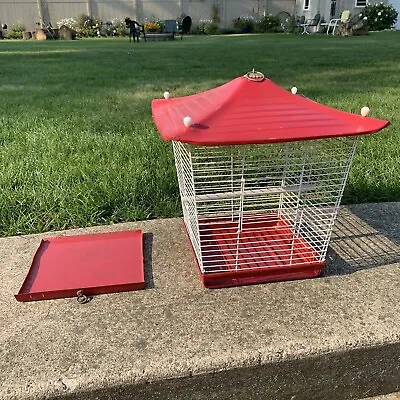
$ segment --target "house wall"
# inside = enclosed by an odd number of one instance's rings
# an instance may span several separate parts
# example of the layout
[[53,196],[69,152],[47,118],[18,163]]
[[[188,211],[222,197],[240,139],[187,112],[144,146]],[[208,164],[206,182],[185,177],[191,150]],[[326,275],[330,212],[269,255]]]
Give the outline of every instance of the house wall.
[[9,1],[0,0],[0,28],[2,24],[7,24],[9,29],[11,28],[11,24],[20,22],[22,23],[29,22],[29,27],[34,26],[34,21],[39,20],[39,12],[38,5],[36,1],[26,0],[7,0]]
[[[356,7],[356,0],[310,0],[310,5],[309,10],[304,10],[304,6],[305,0],[297,0],[296,5],[296,15],[300,16],[304,15],[308,19],[312,19],[319,12],[326,22],[333,18],[340,18],[342,11],[346,10],[350,10],[352,16],[356,15],[362,11],[364,7]],[[331,7],[332,1],[336,1],[335,14],[331,17]],[[367,2],[370,4],[381,3],[381,0],[372,0]],[[382,0],[383,4],[388,4],[388,0]]]
[[390,4],[397,10],[398,14],[399,14],[396,22],[394,26],[394,27],[396,30],[400,30],[400,0],[390,0],[389,3]]
[[33,31],[42,20],[44,24],[51,23],[54,27],[58,21],[64,18],[75,17],[80,14],[87,14],[99,17],[104,21],[111,20],[115,18],[124,18],[128,16],[142,22],[152,18],[165,19],[175,19],[182,14],[190,15],[196,24],[201,20],[211,20],[211,8],[214,3],[218,6],[221,26],[227,27],[232,25],[232,21],[241,16],[250,16],[257,18],[267,14],[277,15],[282,10],[294,15],[296,8],[296,0],[80,0],[76,1],[72,0],[0,0],[0,24],[6,23],[11,28],[12,23],[23,22],[28,30]]

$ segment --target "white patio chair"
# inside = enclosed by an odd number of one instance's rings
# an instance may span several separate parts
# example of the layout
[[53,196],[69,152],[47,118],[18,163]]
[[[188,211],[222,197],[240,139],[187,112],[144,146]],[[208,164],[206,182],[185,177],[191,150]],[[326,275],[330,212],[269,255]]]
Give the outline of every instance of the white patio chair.
[[350,12],[349,10],[345,10],[341,13],[341,17],[336,19],[331,19],[328,24],[326,34],[329,35],[330,33],[330,28],[332,28],[332,30],[331,34],[334,35],[337,28],[340,24],[347,22],[350,18]]

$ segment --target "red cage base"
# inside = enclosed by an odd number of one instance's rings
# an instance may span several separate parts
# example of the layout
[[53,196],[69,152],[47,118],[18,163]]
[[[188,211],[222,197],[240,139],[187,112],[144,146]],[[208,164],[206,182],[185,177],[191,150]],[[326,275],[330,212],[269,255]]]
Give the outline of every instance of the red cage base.
[[[200,277],[204,286],[208,288],[219,288],[289,280],[312,278],[319,276],[326,263],[318,260],[318,255],[302,236],[297,236],[293,243],[293,236],[288,222],[282,216],[278,221],[276,215],[272,216],[267,216],[261,221],[244,223],[241,235],[241,243],[238,266],[234,265],[233,261],[236,251],[236,246],[233,239],[237,237],[237,224],[222,219],[206,225],[200,224],[201,248],[207,251],[207,257],[203,257],[203,267],[209,270],[203,274],[201,270],[192,247]],[[257,260],[248,264],[245,260],[248,255],[255,253],[254,243],[257,242]],[[292,254],[293,263],[289,266],[287,259]],[[279,251],[277,247],[277,238],[279,242]]]

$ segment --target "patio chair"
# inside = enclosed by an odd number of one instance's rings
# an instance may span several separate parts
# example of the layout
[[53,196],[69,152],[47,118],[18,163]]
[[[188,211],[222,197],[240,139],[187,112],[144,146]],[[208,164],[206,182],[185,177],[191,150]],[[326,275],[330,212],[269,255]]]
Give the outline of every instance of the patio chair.
[[181,37],[181,41],[182,39],[182,35],[185,34],[189,34],[191,29],[192,23],[192,18],[189,16],[185,16],[183,19],[181,24],[179,28],[179,33]]
[[[313,19],[309,20],[307,20],[303,27],[303,31],[302,34],[309,34],[317,32],[320,25],[321,20],[321,16],[318,12],[314,17]],[[310,29],[308,28],[314,28],[314,32],[310,32]]]
[[3,39],[4,38],[2,30],[5,29],[3,30],[7,30],[7,25],[5,24],[1,24],[0,29],[0,39]]
[[349,21],[350,17],[350,12],[349,10],[345,10],[341,13],[341,17],[336,19],[331,19],[328,24],[326,33],[328,36],[330,32],[330,28],[332,28],[332,30],[331,34],[334,35],[337,29],[340,25],[345,23]]
[[179,28],[178,24],[176,20],[165,20],[164,22],[163,29],[163,33],[169,33],[174,35],[175,37],[175,34],[179,34]]
[[299,20],[298,20],[296,24],[296,28],[302,33],[307,33],[303,31],[305,31],[306,24],[305,15],[301,16]]

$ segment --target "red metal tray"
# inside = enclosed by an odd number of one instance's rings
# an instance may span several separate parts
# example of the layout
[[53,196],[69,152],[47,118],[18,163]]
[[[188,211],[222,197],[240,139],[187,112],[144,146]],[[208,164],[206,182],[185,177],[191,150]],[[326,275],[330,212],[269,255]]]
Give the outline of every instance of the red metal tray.
[[42,240],[34,258],[27,276],[19,292],[15,297],[19,301],[29,301],[60,298],[77,296],[80,290],[87,296],[106,293],[144,289],[145,285],[142,242],[143,234],[141,230],[117,232],[47,238]]

